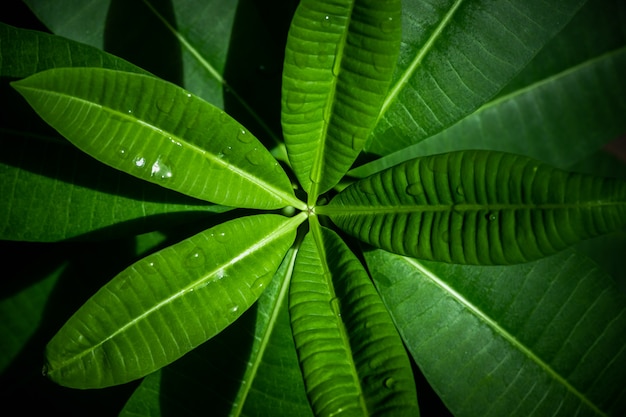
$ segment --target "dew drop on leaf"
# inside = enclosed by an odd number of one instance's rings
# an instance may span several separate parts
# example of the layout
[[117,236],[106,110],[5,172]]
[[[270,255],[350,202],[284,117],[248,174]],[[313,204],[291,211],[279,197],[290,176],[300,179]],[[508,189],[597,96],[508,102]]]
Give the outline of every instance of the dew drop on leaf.
[[304,105],[306,101],[306,97],[305,94],[291,91],[287,93],[286,98],[286,104],[289,110],[293,111],[297,111],[301,109]]
[[493,222],[497,220],[497,216],[496,214],[492,212],[488,212],[485,216],[486,220]]
[[262,160],[263,155],[256,147],[250,151],[246,154],[246,159],[253,165],[259,165],[263,162]]
[[331,17],[328,15],[327,15],[322,18],[321,23],[322,27],[327,28],[331,25]]
[[133,161],[134,165],[139,168],[143,168],[145,165],[146,161],[147,160],[143,157],[137,156],[139,157],[135,157]]
[[224,233],[223,231],[221,232],[212,233],[211,236],[215,238],[218,242],[223,243],[227,243],[228,241],[228,236],[225,231]]
[[118,151],[117,155],[122,159],[127,159],[129,155],[127,149],[123,147],[121,147]]
[[244,129],[240,129],[237,137],[240,142],[245,143],[249,143],[253,140],[253,136]]
[[198,268],[204,266],[206,262],[206,257],[203,250],[197,246],[189,252],[184,259],[184,266],[188,268]]
[[406,193],[408,194],[416,197],[421,195],[425,192],[421,183],[411,183],[413,184],[409,184],[406,188]]
[[459,185],[459,186],[456,187],[456,194],[460,196],[464,196],[464,191],[463,187]]
[[171,165],[163,158],[159,157],[152,166],[151,171],[151,176],[160,179],[170,179],[173,175]]
[[157,273],[158,272],[156,264],[154,261],[139,261],[135,266],[135,270],[141,274],[144,275],[152,275]]
[[330,305],[331,309],[335,315],[335,316],[340,317],[341,317],[341,310],[340,299],[337,297],[333,297],[330,301]]
[[390,33],[394,31],[395,27],[393,17],[389,17],[387,18],[382,20],[380,24],[380,28],[383,33]]
[[161,97],[156,100],[156,107],[162,112],[167,113],[171,112],[172,109],[174,105],[174,100],[171,98],[165,97]]
[[391,389],[391,390],[395,388],[396,384],[397,383],[395,379],[391,377],[387,378],[383,381],[384,388]]
[[236,314],[238,312],[239,308],[239,306],[237,305],[232,306],[229,310],[230,312],[231,313]]

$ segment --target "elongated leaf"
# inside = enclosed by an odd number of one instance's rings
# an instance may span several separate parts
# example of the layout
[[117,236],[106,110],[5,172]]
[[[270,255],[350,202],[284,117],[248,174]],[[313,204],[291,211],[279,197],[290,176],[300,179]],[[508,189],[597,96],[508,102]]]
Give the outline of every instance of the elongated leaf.
[[335,186],[356,158],[375,123],[394,70],[400,41],[400,1],[348,0],[340,2],[332,1],[305,0],[301,2],[293,19],[287,43],[283,79],[282,124],[289,157],[300,182],[314,203],[318,195]]
[[191,196],[224,205],[255,208],[278,208],[288,205],[303,206],[294,196],[288,177],[257,139],[227,114],[173,84],[148,76],[94,68],[86,69],[67,68],[44,71],[13,84],[45,120],[82,150],[109,165],[143,179]]
[[538,0],[516,0],[496,3],[486,0],[457,0],[437,1],[403,0],[403,45],[392,89],[385,100],[383,113],[367,148],[371,152],[382,155],[401,149],[439,132],[472,112],[489,100],[517,74],[531,59],[571,18],[585,0],[568,0],[557,3]]
[[338,236],[329,229],[316,227],[305,237],[297,257],[290,292],[290,313],[294,337],[310,402],[316,416],[331,416],[341,412],[351,415],[364,415],[414,416],[418,414],[414,383],[408,358],[394,327],[362,265]]
[[626,224],[626,181],[564,172],[524,157],[503,153],[483,151],[465,151],[414,159],[355,183],[334,198],[329,205],[316,208],[319,214],[328,214],[340,228],[366,242],[392,252],[424,259],[466,264],[509,264],[534,260],[561,250],[581,240],[612,231]]
[[101,289],[77,311],[48,344],[46,351],[46,372],[49,377],[60,384],[72,387],[91,388],[120,384],[143,376],[173,361],[221,331],[236,319],[261,295],[295,237],[296,227],[306,216],[302,214],[290,219],[274,215],[261,215],[246,217],[224,223],[149,256],[127,268]]
[[365,255],[374,279],[409,349],[432,385],[455,416],[608,416],[622,416],[626,411],[626,299],[614,283],[591,262],[579,254],[567,252],[532,263],[510,267],[471,267],[422,262],[376,250]]
[[[173,413],[181,417],[203,415],[209,403],[212,416],[254,416],[285,415],[303,417],[312,415],[303,384],[290,327],[286,294],[295,257],[295,249],[288,252],[279,269],[255,305],[238,320],[218,335],[172,364],[146,377],[132,395],[120,416],[167,416]],[[222,375],[222,378],[205,378],[206,373],[214,375]]]

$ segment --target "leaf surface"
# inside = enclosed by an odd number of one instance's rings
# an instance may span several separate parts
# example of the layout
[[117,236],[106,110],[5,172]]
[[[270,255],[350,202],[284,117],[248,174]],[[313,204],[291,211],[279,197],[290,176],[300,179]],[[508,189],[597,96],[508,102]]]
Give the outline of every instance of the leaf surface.
[[510,264],[530,261],[552,254],[584,239],[616,230],[626,224],[626,181],[564,172],[525,157],[504,153],[484,151],[462,151],[414,159],[355,183],[334,198],[329,205],[316,208],[318,214],[326,214],[343,230],[374,246],[396,253],[423,259],[465,264]]
[[124,383],[144,376],[170,363],[215,335],[229,325],[254,303],[267,285],[295,238],[296,228],[305,218],[304,214],[289,219],[270,214],[244,217],[221,224],[146,257],[125,269],[87,301],[66,323],[49,343],[46,349],[46,369],[48,377],[61,385],[80,388],[96,388]]
[[288,178],[283,170],[257,139],[227,114],[173,84],[147,76],[103,69],[68,68],[48,70],[12,84],[47,122],[86,153],[113,167],[140,178],[191,196],[224,205],[253,208],[278,208],[288,205],[303,206],[295,197]]
[[309,204],[314,204],[317,196],[335,186],[357,157],[374,125],[395,66],[400,39],[401,9],[400,1],[377,1],[363,0],[338,2],[306,0],[300,3],[291,25],[286,48],[282,92],[282,124],[289,157],[300,182],[310,196]]
[[380,155],[384,155],[420,141],[441,131],[471,113],[490,99],[516,75],[549,40],[567,23],[585,1],[571,0],[551,4],[540,0],[518,0],[495,3],[483,0],[467,1],[460,0],[436,1],[409,0],[403,2],[403,41],[398,66],[391,91],[386,97],[383,113],[366,150]]
[[398,327],[408,348],[433,387],[455,416],[558,416],[623,415],[626,410],[626,335],[626,312],[624,295],[604,273],[585,257],[570,251],[532,263],[507,267],[485,267],[450,265],[404,258],[381,250],[366,253],[367,262],[378,288]]
[[358,260],[339,237],[329,229],[321,228],[318,223],[304,239],[297,257],[290,289],[289,305],[293,334],[310,402],[316,416],[331,416],[341,412],[353,415],[412,415],[418,415],[415,387],[408,358],[396,331],[367,274]]

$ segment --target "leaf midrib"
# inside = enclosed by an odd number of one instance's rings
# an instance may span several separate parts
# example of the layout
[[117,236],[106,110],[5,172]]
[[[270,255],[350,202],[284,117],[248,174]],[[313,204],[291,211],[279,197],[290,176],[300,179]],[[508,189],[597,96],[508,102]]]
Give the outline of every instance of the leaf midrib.
[[[209,284],[212,278],[254,252],[268,245],[291,231],[306,219],[306,213],[302,213],[293,217],[262,239],[258,241],[224,263],[216,266],[209,272],[168,297],[157,303],[138,316],[130,320],[125,324],[100,341],[89,348],[67,359],[56,364],[55,368],[50,372],[58,371],[71,364],[80,360],[106,343],[148,317],[160,309],[183,295]],[[103,289],[107,289],[106,285]]]
[[580,209],[626,205],[625,201],[596,201],[595,202],[573,203],[529,204],[462,204],[440,205],[382,205],[378,206],[348,205],[337,206],[333,205],[323,206],[316,207],[316,213],[323,215],[347,215],[356,214],[360,215],[377,214],[397,214],[419,212],[466,212],[490,210],[494,211],[511,210],[534,210],[567,209]]
[[379,119],[384,116],[384,115],[389,108],[417,70],[423,60],[433,47],[445,29],[451,22],[454,15],[464,0],[456,0],[444,17],[428,39],[419,50],[410,64],[390,90],[382,105],[378,118]]
[[488,315],[441,279],[417,260],[410,258],[402,257],[403,260],[415,268],[437,286],[462,305],[481,322],[491,328],[495,333],[499,335],[541,368],[568,391],[578,398],[598,415],[606,416],[593,402],[577,389],[547,363],[545,362],[530,349],[493,319]]

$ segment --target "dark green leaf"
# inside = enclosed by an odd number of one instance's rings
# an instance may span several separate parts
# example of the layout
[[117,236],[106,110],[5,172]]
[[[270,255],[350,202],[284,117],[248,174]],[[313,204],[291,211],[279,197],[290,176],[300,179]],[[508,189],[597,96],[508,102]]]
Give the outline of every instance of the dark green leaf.
[[46,349],[46,372],[51,379],[65,386],[81,388],[96,388],[124,383],[144,376],[177,359],[224,329],[253,304],[262,293],[294,240],[297,227],[306,217],[302,214],[290,219],[274,215],[261,215],[244,217],[221,224],[140,260],[123,271],[101,289],[74,314],[49,343]]
[[333,199],[329,205],[316,208],[319,214],[327,214],[340,228],[366,242],[392,252],[424,259],[465,264],[509,264],[529,261],[552,254],[584,239],[613,231],[626,224],[626,181],[564,172],[525,157],[490,151],[463,151],[414,159],[355,183]]
[[278,208],[290,205],[302,207],[302,203],[294,197],[289,179],[276,161],[255,137],[227,114],[173,84],[148,76],[102,69],[67,68],[46,71],[12,84],[45,120],[82,150],[109,165],[143,179],[191,196],[224,205],[257,208]]
[[287,42],[283,80],[282,124],[289,157],[300,182],[309,195],[311,205],[315,203],[317,196],[336,185],[357,157],[376,121],[396,63],[400,37],[400,1],[348,0],[341,2],[332,1],[306,0],[300,3],[293,20]]
[[398,327],[406,344],[431,384],[456,417],[514,416],[623,416],[626,409],[626,299],[610,279],[585,257],[568,251],[536,262],[509,267],[470,267],[418,261],[377,250],[366,254],[366,259],[378,288]]
[[365,416],[373,415],[414,416],[419,414],[410,364],[398,335],[367,274],[358,260],[335,232],[316,226],[304,239],[297,257],[290,292],[290,312],[294,338],[310,402],[317,416],[331,416],[341,413]]
[[531,59],[571,18],[585,0],[569,0],[556,3],[539,0],[515,0],[506,2],[449,0],[412,0],[403,2],[403,43],[393,88],[386,98],[382,116],[375,130],[369,151],[383,155],[418,142],[450,126],[475,110],[490,99],[516,75]]

